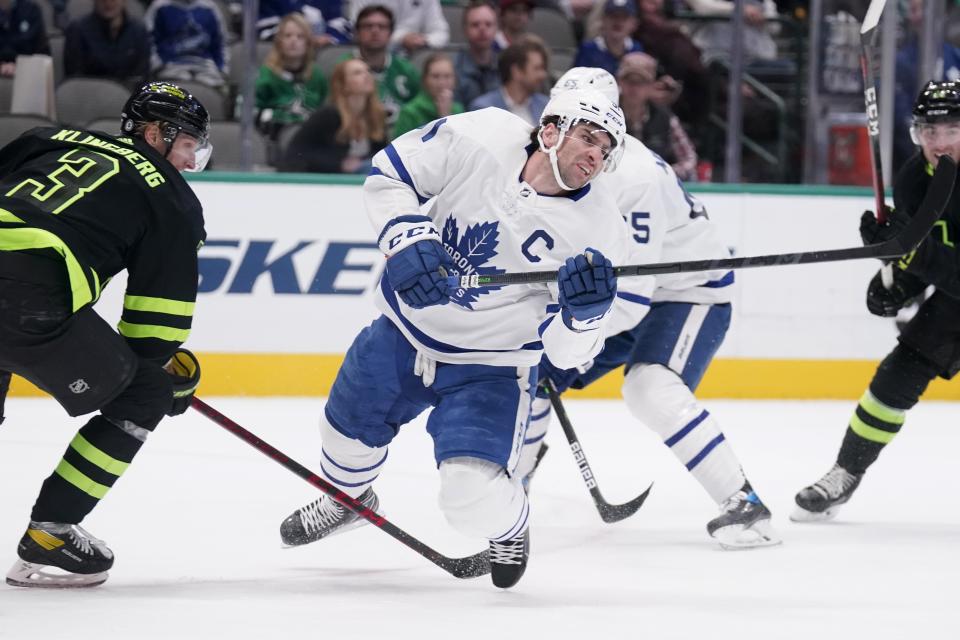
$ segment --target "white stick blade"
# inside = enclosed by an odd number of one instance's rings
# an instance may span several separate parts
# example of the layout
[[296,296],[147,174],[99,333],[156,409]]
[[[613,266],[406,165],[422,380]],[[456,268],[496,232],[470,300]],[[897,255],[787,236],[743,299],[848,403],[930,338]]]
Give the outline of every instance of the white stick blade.
[[873,29],[877,26],[885,5],[886,0],[871,0],[871,1],[861,26],[860,33],[864,34]]

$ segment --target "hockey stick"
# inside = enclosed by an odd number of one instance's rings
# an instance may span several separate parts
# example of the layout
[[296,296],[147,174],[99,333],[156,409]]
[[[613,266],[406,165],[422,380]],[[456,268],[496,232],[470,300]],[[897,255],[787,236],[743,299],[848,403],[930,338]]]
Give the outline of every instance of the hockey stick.
[[[883,242],[860,247],[747,257],[622,266],[614,267],[615,276],[621,277],[749,268],[842,261],[868,258],[891,259],[898,258],[912,251],[925,239],[950,199],[957,170],[956,163],[947,156],[941,156],[923,201],[914,216],[898,235]],[[472,288],[521,284],[554,283],[558,277],[558,271],[533,271],[485,275],[447,276],[448,284],[455,288]]]
[[864,87],[864,98],[868,133],[871,145],[873,186],[876,204],[876,218],[882,224],[886,223],[886,217],[880,143],[879,108],[878,110],[875,65],[875,49],[878,36],[878,25],[886,0],[871,0],[860,30],[861,50],[860,60]]
[[490,572],[490,568],[487,550],[467,557],[455,558],[444,556],[351,497],[224,415],[211,407],[199,398],[194,397],[191,406],[209,419],[246,442],[325,493],[346,508],[355,513],[403,544],[457,578],[471,578],[485,575]]
[[599,489],[594,475],[588,462],[564,407],[559,394],[549,380],[544,380],[542,384],[548,392],[551,403],[561,425],[584,481],[593,499],[600,516],[604,522],[613,523],[624,519],[634,514],[643,504],[652,488],[652,483],[641,495],[623,504],[611,504],[604,499]]
[[[872,178],[875,200],[875,216],[880,225],[885,224],[887,220],[880,143],[880,130],[875,67],[876,56],[875,52],[878,33],[878,24],[884,8],[886,0],[871,0],[860,30],[861,50],[860,55],[861,69],[864,86],[864,98],[868,135],[870,140],[872,161]],[[884,263],[880,271],[882,283],[887,290],[893,287],[894,279],[892,263]]]

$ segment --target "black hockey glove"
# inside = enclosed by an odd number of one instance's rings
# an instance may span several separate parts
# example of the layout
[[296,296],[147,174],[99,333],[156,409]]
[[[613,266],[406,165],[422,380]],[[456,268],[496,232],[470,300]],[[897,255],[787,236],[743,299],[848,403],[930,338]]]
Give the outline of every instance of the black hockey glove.
[[170,416],[176,416],[185,412],[189,407],[200,380],[201,372],[199,362],[192,352],[182,348],[177,350],[170,360],[164,367],[165,371],[170,375],[173,385],[173,393],[171,406],[166,413]]
[[905,272],[895,266],[892,270],[893,276],[893,284],[888,290],[884,285],[880,270],[870,281],[867,291],[867,306],[870,313],[883,317],[895,317],[900,309],[904,307],[911,299],[923,292],[928,285],[915,276]]
[[4,415],[4,406],[9,387],[11,376],[10,372],[0,371],[0,424],[2,424],[5,418]]
[[905,214],[898,214],[896,210],[886,208],[886,220],[884,224],[879,223],[872,211],[865,211],[862,215],[860,225],[860,234],[864,245],[876,244],[887,241],[900,233],[910,220]]

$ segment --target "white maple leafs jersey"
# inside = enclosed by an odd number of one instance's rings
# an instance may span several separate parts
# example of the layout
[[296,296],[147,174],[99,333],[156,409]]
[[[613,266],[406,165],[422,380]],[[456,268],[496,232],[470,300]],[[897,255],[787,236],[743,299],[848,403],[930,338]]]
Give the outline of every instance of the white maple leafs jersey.
[[[641,264],[724,258],[729,257],[729,252],[719,236],[717,228],[709,219],[702,203],[688,193],[668,163],[633,136],[626,135],[624,155],[616,171],[610,174],[604,174],[596,181],[596,187],[613,192],[630,235],[631,252],[629,264]],[[652,302],[669,301],[712,304],[730,302],[734,277],[732,271],[710,271],[657,275]],[[621,278],[621,283],[638,278]]]
[[[507,111],[491,108],[443,118],[399,137],[373,158],[373,169],[364,184],[364,205],[377,234],[394,218],[403,215],[423,215],[421,206],[431,200],[428,212],[456,266],[453,275],[461,275],[559,269],[565,259],[584,252],[589,247],[599,250],[615,264],[623,264],[629,249],[620,213],[612,195],[591,184],[562,196],[542,196],[521,179],[521,173],[534,147],[530,142],[531,127]],[[566,324],[560,312],[556,283],[455,290],[448,304],[416,310],[406,305],[383,278],[377,291],[376,304],[418,350],[440,362],[532,367],[538,363],[544,350],[557,366],[574,367],[592,358],[602,347],[609,314],[582,332]]]

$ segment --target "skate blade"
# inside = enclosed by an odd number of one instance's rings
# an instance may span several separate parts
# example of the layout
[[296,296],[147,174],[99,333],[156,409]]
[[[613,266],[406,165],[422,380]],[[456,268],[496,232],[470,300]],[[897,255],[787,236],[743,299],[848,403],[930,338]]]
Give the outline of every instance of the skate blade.
[[79,574],[67,572],[50,566],[18,560],[6,575],[6,583],[12,586],[31,588],[59,589],[86,588],[97,586],[104,583],[108,577],[108,572],[102,572],[90,574]]
[[758,521],[746,529],[740,525],[733,525],[719,529],[712,535],[718,542],[721,548],[725,550],[744,550],[780,545],[783,541],[773,528],[771,522],[767,519]]
[[821,512],[814,512],[803,508],[798,505],[789,516],[791,521],[799,523],[822,522],[833,520],[839,512],[840,505],[836,505]]

